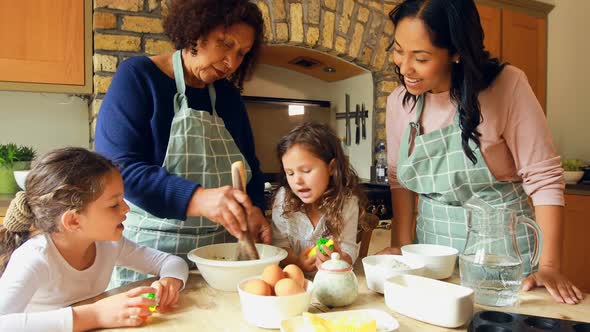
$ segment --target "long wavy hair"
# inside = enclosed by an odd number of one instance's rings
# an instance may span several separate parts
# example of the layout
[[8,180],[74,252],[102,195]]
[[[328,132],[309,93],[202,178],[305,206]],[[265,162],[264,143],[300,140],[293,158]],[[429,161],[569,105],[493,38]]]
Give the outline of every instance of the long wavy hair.
[[[81,212],[92,202],[96,200],[103,192],[105,177],[112,171],[117,169],[112,162],[98,154],[82,148],[69,147],[52,151],[41,158],[34,166],[27,177],[25,185],[25,200],[32,215],[25,222],[31,225],[29,230],[21,232],[13,232],[5,228],[4,225],[0,226],[0,274],[2,274],[13,252],[32,236],[43,232],[50,233],[58,232],[60,219],[63,213],[71,210]],[[11,213],[19,213],[12,210],[12,205],[6,217]]]
[[[437,47],[447,49],[450,55],[459,55],[460,62],[449,64],[451,68],[451,79],[450,98],[458,106],[463,150],[468,158],[475,164],[477,160],[473,151],[469,145],[470,139],[480,148],[480,134],[476,127],[483,121],[478,97],[479,93],[490,85],[506,65],[502,63],[496,58],[491,57],[490,53],[484,49],[484,35],[477,9],[473,0],[405,0],[390,12],[389,16],[395,27],[402,20],[406,18],[416,18],[422,20],[428,30],[432,44]],[[406,91],[403,101],[405,106],[411,99],[415,103],[417,97]],[[401,83],[406,86],[399,69],[396,65],[395,69]]]
[[357,197],[359,205],[359,225],[365,229],[364,219],[367,202],[365,194],[360,188],[358,175],[349,162],[343,151],[340,140],[329,126],[323,124],[313,123],[305,123],[294,128],[285,136],[281,139],[277,147],[277,155],[280,162],[280,185],[285,188],[285,198],[283,204],[283,216],[288,217],[295,212],[305,212],[305,204],[293,192],[288,183],[282,159],[285,153],[291,148],[296,145],[303,147],[327,164],[334,160],[334,172],[329,181],[327,189],[318,200],[318,209],[325,214],[326,228],[323,236],[331,235],[339,242],[344,222],[341,214],[345,201],[353,196]]
[[254,29],[254,41],[251,49],[244,57],[240,66],[228,79],[242,92],[244,81],[250,78],[259,58],[264,39],[264,23],[262,15],[258,7],[253,3],[246,0],[172,0],[168,14],[165,18],[163,25],[165,33],[174,44],[176,49],[188,49],[195,53],[198,40],[203,40],[211,31],[220,26],[229,27],[238,23],[245,23]]

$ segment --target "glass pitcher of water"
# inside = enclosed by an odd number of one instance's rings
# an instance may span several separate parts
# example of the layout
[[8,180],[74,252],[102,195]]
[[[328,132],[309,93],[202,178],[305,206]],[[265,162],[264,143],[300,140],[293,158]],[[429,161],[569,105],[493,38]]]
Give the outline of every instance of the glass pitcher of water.
[[468,225],[468,231],[465,249],[459,258],[461,285],[472,288],[475,292],[475,301],[479,304],[491,306],[510,306],[516,304],[523,277],[523,263],[518,245],[516,230],[518,224],[523,224],[531,229],[536,239],[530,262],[532,268],[537,265],[540,257],[540,251],[542,247],[542,236],[540,228],[535,221],[523,216],[516,216],[515,211],[508,209],[496,209],[485,203],[465,206],[469,212]]

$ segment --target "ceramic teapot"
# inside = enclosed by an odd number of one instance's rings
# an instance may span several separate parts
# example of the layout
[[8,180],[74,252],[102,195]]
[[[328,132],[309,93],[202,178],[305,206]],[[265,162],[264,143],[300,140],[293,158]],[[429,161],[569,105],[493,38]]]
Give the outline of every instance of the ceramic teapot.
[[331,254],[331,259],[322,263],[314,279],[314,293],[316,298],[323,304],[330,307],[339,307],[346,306],[354,302],[358,294],[358,282],[350,264],[343,260],[342,261],[339,253],[335,252]]

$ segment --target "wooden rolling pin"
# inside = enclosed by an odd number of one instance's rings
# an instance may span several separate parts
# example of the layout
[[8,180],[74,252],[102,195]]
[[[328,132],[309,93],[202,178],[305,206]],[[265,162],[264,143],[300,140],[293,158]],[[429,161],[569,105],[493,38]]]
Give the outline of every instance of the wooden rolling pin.
[[[255,243],[250,234],[248,230],[246,230],[240,235],[238,239],[237,252],[237,261],[254,260],[259,259],[259,255],[256,248]],[[232,182],[233,188],[241,190],[246,194],[246,174],[244,165],[242,161],[236,161],[231,166]]]

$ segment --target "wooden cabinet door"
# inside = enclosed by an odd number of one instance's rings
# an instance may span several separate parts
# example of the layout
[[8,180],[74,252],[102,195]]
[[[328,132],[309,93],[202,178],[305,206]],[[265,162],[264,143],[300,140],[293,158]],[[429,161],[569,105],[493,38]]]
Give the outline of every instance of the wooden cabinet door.
[[524,71],[533,90],[544,110],[546,102],[546,89],[547,61],[546,57],[547,47],[547,34],[546,19],[525,14],[507,9],[502,9],[502,60],[511,64],[519,68]]
[[0,1],[0,81],[81,85],[85,85],[84,22],[84,1],[78,0],[20,0],[16,1]]
[[586,293],[590,293],[590,265],[588,262],[590,259],[590,241],[587,239],[590,234],[590,223],[588,217],[588,208],[590,205],[590,196],[576,195],[566,195],[565,198],[566,205],[565,210],[565,218],[563,234],[562,270],[566,276]]
[[494,57],[501,58],[501,9],[499,8],[481,5],[477,5],[477,7],[480,17],[481,24],[484,32],[484,45],[486,50]]

